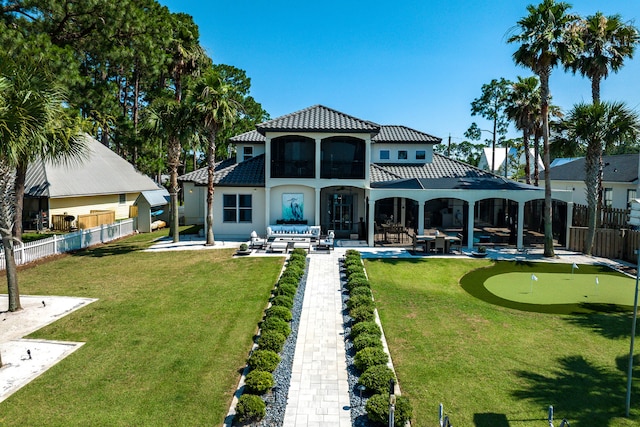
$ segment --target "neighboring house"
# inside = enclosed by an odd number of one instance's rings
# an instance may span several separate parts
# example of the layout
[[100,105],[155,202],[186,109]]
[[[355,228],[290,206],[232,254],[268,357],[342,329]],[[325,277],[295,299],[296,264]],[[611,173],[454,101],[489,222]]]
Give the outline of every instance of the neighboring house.
[[[217,163],[215,171],[214,216],[214,232],[217,239],[247,239],[253,230],[262,236],[271,224],[294,222],[320,226],[323,234],[332,229],[338,239],[358,237],[373,245],[377,228],[384,222],[399,223],[419,234],[432,227],[458,229],[465,237],[468,247],[474,244],[474,228],[476,224],[503,224],[508,216],[518,234],[517,246],[522,247],[526,203],[540,204],[544,197],[543,189],[511,181],[433,152],[433,146],[441,142],[440,138],[403,126],[382,126],[320,105],[316,105],[257,125],[255,129],[230,139],[236,146],[237,157]],[[184,190],[184,214],[186,224],[205,224],[207,171],[203,168],[179,177]],[[554,192],[554,198],[565,206],[566,215],[571,214],[570,192]],[[539,228],[539,219],[531,219],[532,227]],[[569,216],[561,218],[564,224]]]
[[153,180],[137,171],[131,164],[93,138],[86,136],[88,149],[85,159],[64,163],[56,163],[39,159],[30,163],[27,170],[25,189],[23,221],[25,229],[35,229],[40,219],[44,228],[50,228],[54,217],[58,215],[68,218],[71,226],[78,226],[77,221],[79,215],[89,214],[93,211],[113,211],[115,219],[129,218],[130,209],[142,192],[155,192],[166,194],[166,190],[160,188]]
[[[604,167],[603,172],[603,202],[604,206],[622,209],[627,209],[631,200],[636,198],[638,183],[638,172],[639,154],[634,154],[603,156]],[[568,162],[562,162],[558,165],[550,168],[551,185],[553,189],[568,190],[573,193],[573,203],[586,205],[585,162],[585,158],[579,158]],[[540,179],[545,179],[542,173]]]
[[[485,147],[482,153],[479,161],[478,168],[496,173],[504,176],[504,168],[506,153],[505,147],[497,147],[495,151],[495,167],[489,167],[493,156],[491,147]],[[518,150],[514,147],[508,148],[509,158],[507,176],[512,177],[517,171],[520,166],[524,167],[526,160],[525,154],[523,151],[518,158]],[[534,162],[535,156],[534,148],[529,148],[529,155],[531,173],[533,176],[535,164]],[[544,164],[539,154],[538,157],[538,165],[539,171],[544,171]],[[517,163],[514,161],[517,157]]]

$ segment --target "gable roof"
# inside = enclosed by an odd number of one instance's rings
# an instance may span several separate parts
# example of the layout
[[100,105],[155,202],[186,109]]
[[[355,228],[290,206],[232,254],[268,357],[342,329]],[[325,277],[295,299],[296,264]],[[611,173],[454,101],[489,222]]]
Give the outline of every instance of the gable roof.
[[112,194],[135,193],[147,190],[158,190],[158,186],[152,179],[136,170],[131,164],[107,147],[88,135],[84,135],[87,146],[86,158],[80,161],[75,161],[67,163],[56,163],[39,158],[28,165],[25,183],[25,195],[36,197],[42,197],[57,198],[79,196],[88,196],[104,194]]
[[[603,172],[603,182],[636,183],[638,179],[638,163],[639,161],[638,154],[623,154],[621,155],[613,155],[603,156],[603,161],[604,165]],[[585,158],[579,158],[569,162],[550,168],[550,175],[552,180],[573,181],[584,181],[585,177]],[[539,179],[543,179],[544,175],[542,172]]]
[[[219,186],[265,186],[265,156],[262,154],[239,163],[235,163],[235,158],[224,160],[216,164],[214,170],[214,185]],[[205,167],[181,176],[178,179],[183,182],[192,182],[196,185],[202,185],[206,186],[208,182],[207,168]]]
[[263,135],[268,131],[275,132],[317,132],[362,133],[376,134],[380,131],[380,126],[372,122],[363,120],[321,105],[315,105],[305,109],[264,122],[256,125],[257,131]]

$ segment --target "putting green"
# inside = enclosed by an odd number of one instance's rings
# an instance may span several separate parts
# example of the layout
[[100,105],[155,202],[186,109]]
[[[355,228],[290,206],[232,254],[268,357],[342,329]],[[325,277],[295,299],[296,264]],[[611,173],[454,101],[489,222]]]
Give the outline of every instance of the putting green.
[[[572,264],[539,263],[527,261],[496,261],[491,266],[473,271],[461,278],[460,284],[468,293],[489,303],[519,310],[546,313],[568,314],[581,313],[630,311],[633,307],[635,284],[635,278],[631,278],[602,265],[581,265],[572,273]],[[534,275],[538,280],[531,280]]]
[[[535,304],[573,304],[577,303],[610,304],[629,306],[633,305],[634,300],[635,280],[624,276],[607,275],[547,273],[542,272],[534,273],[513,272],[496,275],[488,278],[484,283],[485,288],[498,297],[517,302]],[[533,275],[537,280],[532,279]]]

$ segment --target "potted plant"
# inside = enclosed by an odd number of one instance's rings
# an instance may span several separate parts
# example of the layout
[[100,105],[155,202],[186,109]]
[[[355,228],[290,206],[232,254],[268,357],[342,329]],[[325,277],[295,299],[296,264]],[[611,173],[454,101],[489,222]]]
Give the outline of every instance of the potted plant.
[[247,255],[251,253],[251,250],[249,250],[248,246],[246,243],[242,243],[239,247],[239,248],[236,252],[237,255]]
[[475,257],[479,258],[483,258],[487,256],[486,247],[484,246],[479,246],[477,250],[478,251],[472,251],[472,256]]

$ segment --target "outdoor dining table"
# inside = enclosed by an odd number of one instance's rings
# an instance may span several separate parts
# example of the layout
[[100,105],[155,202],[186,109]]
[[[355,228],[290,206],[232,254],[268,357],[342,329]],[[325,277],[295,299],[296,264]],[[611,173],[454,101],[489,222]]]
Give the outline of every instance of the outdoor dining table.
[[395,236],[394,241],[400,242],[405,232],[404,227],[400,224],[382,224],[382,228],[384,232],[385,237],[385,241],[389,241],[389,236]]

